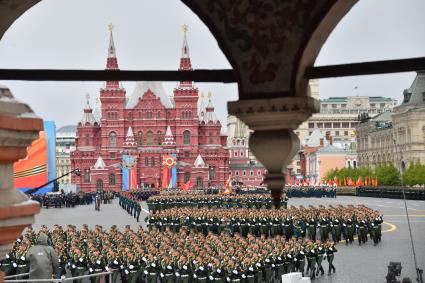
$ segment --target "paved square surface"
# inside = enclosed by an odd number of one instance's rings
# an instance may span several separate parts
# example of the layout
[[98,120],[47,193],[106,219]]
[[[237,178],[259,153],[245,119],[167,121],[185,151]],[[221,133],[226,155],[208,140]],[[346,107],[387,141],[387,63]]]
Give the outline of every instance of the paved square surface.
[[[403,200],[350,197],[343,196],[335,199],[301,198],[293,198],[289,199],[289,205],[326,205],[330,204],[334,205],[341,204],[346,205],[351,204],[355,205],[363,204],[379,211],[384,215],[383,235],[382,242],[376,247],[370,240],[364,245],[359,247],[357,242],[348,246],[341,244],[337,245],[338,252],[335,257],[334,264],[336,268],[336,273],[331,275],[317,278],[314,282],[366,282],[384,282],[389,261],[399,261],[402,265],[402,276],[410,276],[415,283],[415,272]],[[136,230],[140,224],[146,228],[144,218],[148,215],[146,203],[142,203],[143,208],[139,223],[118,205],[118,200],[114,199],[113,204],[102,204],[101,211],[95,211],[94,205],[71,208],[54,209],[42,209],[40,214],[36,218],[34,226],[36,230],[43,224],[51,228],[55,224],[62,224],[64,228],[68,224],[73,224],[80,228],[85,222],[91,229],[97,224],[106,229],[115,224],[122,230],[127,224]],[[415,243],[416,253],[419,267],[425,270],[425,201],[407,201],[411,219],[412,231]],[[327,261],[323,265],[327,271]]]

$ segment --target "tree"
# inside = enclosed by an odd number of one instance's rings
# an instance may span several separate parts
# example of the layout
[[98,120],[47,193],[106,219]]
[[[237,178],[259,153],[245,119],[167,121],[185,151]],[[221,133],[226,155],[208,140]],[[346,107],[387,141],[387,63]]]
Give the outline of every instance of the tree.
[[421,185],[425,184],[425,166],[421,164],[418,162],[412,164],[404,171],[403,176],[403,180],[405,184],[410,186]]
[[398,169],[393,165],[382,165],[375,168],[375,175],[378,179],[379,185],[399,186],[401,184],[400,175]]

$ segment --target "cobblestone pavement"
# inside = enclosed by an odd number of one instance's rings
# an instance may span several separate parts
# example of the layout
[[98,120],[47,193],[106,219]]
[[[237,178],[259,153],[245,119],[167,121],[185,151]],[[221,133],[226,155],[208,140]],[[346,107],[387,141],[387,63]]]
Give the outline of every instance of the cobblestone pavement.
[[[409,276],[415,283],[415,273],[404,204],[402,200],[353,197],[339,197],[335,199],[299,198],[293,198],[289,199],[289,205],[310,205],[364,204],[379,211],[384,215],[383,240],[377,247],[370,240],[364,245],[359,247],[357,241],[351,245],[340,244],[337,246],[338,252],[335,257],[334,263],[337,273],[317,278],[314,282],[330,282],[334,283],[347,282],[363,283],[376,282],[384,282],[389,261],[399,261],[402,265],[402,276]],[[97,224],[101,225],[106,229],[115,224],[122,230],[128,223],[134,230],[140,225],[146,228],[144,219],[147,215],[147,208],[146,203],[142,203],[142,211],[139,223],[125,211],[119,207],[117,198],[110,204],[102,204],[101,211],[95,211],[94,205],[86,206],[79,206],[75,208],[49,209],[43,209],[37,217],[33,228],[37,229],[43,224],[52,227],[55,223],[65,226],[70,223],[80,227],[85,223],[92,227]],[[425,202],[411,200],[407,202],[411,218],[412,232],[414,239],[419,268],[425,269]],[[323,262],[323,266],[327,272],[327,262]]]

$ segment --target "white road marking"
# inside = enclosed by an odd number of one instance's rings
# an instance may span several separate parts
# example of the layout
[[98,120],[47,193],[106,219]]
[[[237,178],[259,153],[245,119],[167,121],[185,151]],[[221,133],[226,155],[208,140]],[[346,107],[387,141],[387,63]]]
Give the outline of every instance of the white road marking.
[[142,207],[142,211],[143,211],[148,214],[149,214],[151,213],[147,210],[143,208]]

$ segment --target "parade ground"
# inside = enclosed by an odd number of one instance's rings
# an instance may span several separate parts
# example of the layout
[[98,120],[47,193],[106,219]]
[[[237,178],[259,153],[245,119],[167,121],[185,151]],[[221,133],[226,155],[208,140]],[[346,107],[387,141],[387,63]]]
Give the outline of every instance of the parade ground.
[[[359,246],[357,241],[347,247],[344,242],[337,245],[338,251],[335,256],[334,264],[337,273],[316,278],[313,282],[385,282],[388,263],[392,261],[401,263],[403,268],[400,278],[410,276],[413,282],[416,280],[406,215],[403,201],[396,199],[383,199],[339,196],[335,198],[291,198],[288,202],[288,206],[328,205],[354,205],[363,204],[381,212],[384,219],[382,242],[375,247],[370,239],[365,245]],[[139,223],[118,205],[118,199],[115,199],[112,204],[101,204],[101,211],[95,211],[94,205],[83,205],[72,208],[59,208],[41,209],[40,214],[36,216],[34,227],[37,231],[43,224],[51,228],[56,224],[61,224],[65,229],[67,224],[74,224],[79,228],[86,223],[91,229],[96,225],[101,225],[105,230],[116,224],[121,231],[127,224],[136,230],[140,224],[146,228],[145,218],[148,214],[146,203],[142,202],[142,210]],[[410,200],[407,203],[411,220],[412,232],[415,243],[416,252],[419,268],[425,269],[425,202]],[[327,262],[323,262],[325,269],[327,268]]]

